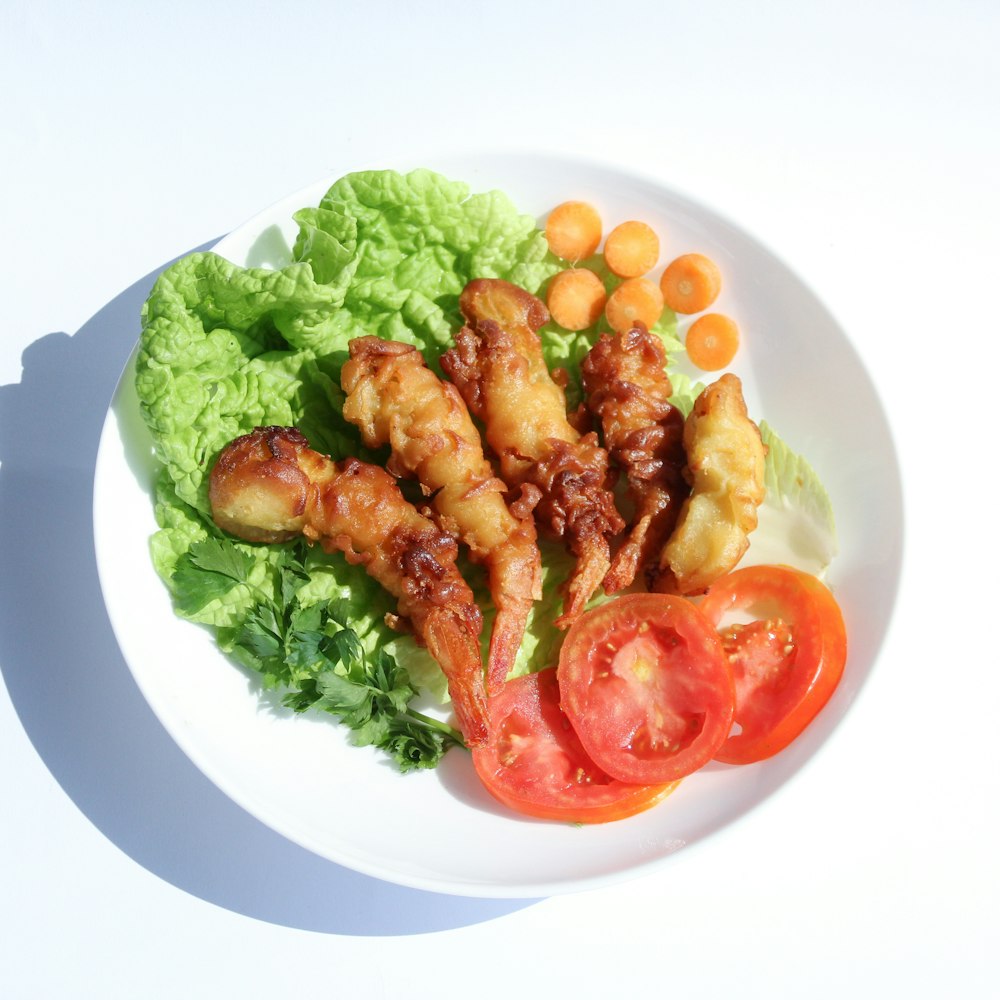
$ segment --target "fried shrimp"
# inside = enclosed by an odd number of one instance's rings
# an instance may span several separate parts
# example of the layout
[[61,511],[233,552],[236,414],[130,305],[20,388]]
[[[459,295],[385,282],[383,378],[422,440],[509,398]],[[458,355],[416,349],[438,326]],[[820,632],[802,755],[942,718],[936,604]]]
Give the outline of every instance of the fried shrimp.
[[660,552],[675,524],[688,487],[684,477],[685,455],[682,438],[685,418],[669,401],[673,389],[665,369],[667,357],[662,341],[639,323],[621,334],[603,334],[585,358],[581,367],[587,406],[601,426],[604,443],[613,461],[624,473],[634,511],[625,541],[615,554],[602,586],[609,595],[630,585],[638,572],[645,568],[654,573]]
[[756,424],[749,418],[740,380],[729,372],[701,392],[686,420],[683,435],[691,493],[682,506],[675,528],[662,551],[659,568],[662,575],[655,588],[687,594],[702,593],[712,582],[733,569],[749,546],[748,535],[757,525],[757,510],[764,498],[764,465],[766,450]]
[[565,392],[547,368],[537,330],[548,321],[548,311],[538,298],[507,282],[494,279],[474,279],[463,289],[459,305],[467,322],[455,336],[455,345],[441,357],[441,366],[455,384],[473,414],[484,422],[487,441],[499,459],[501,478],[511,487],[528,487],[539,500],[534,514],[541,529],[564,541],[578,562],[564,586],[563,612],[555,624],[566,629],[579,616],[610,566],[610,539],[625,527],[608,486],[608,456],[594,433],[580,434],[567,419]]
[[469,746],[483,745],[487,738],[487,706],[478,638],[483,622],[470,589],[456,569],[457,543],[404,499],[394,478],[384,469],[352,459],[337,462],[310,449],[304,436],[292,427],[262,427],[231,442],[222,452],[210,476],[209,496],[216,524],[225,531],[252,542],[280,542],[302,535],[329,551],[342,551],[351,564],[359,564],[398,600],[398,615],[409,624],[444,671],[461,729]]
[[364,336],[349,343],[351,359],[343,367],[340,380],[347,396],[343,410],[344,418],[358,426],[365,444],[372,448],[388,443],[392,450],[388,468],[394,475],[415,477],[428,495],[439,524],[468,546],[470,557],[487,568],[491,595],[497,610],[491,634],[487,673],[489,689],[498,690],[513,668],[533,601],[541,598],[541,561],[531,509],[519,508],[520,517],[513,514],[504,499],[506,488],[484,456],[481,439],[464,402],[454,385],[441,379],[425,365],[422,354],[410,345]]

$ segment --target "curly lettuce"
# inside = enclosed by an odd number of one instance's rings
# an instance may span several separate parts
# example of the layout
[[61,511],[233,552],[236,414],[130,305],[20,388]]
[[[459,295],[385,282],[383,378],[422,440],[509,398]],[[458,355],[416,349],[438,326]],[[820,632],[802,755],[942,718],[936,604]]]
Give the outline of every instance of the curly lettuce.
[[765,500],[760,509],[758,527],[751,536],[750,547],[743,564],[790,563],[821,578],[838,552],[838,542],[833,507],[826,489],[816,472],[804,456],[793,451],[765,420],[760,422],[761,437],[768,450],[765,462]]
[[[178,615],[214,628],[221,649],[262,676],[264,685],[288,690],[288,703],[298,711],[313,705],[356,720],[357,712],[331,693],[330,666],[345,675],[355,669],[343,656],[364,659],[369,685],[374,665],[390,657],[394,668],[373,673],[396,678],[397,666],[442,698],[446,689],[438,667],[412,639],[390,631],[383,621],[392,600],[358,567],[341,558],[293,546],[253,546],[222,535],[211,520],[206,478],[223,446],[261,424],[295,425],[317,449],[337,459],[351,455],[376,462],[385,458],[364,448],[356,428],[343,420],[340,375],[351,338],[369,333],[415,345],[434,366],[461,321],[457,298],[469,279],[482,276],[504,278],[537,293],[562,264],[552,256],[532,217],[520,213],[502,192],[470,193],[468,187],[427,170],[409,172],[369,171],[346,175],[330,187],[318,206],[303,208],[293,216],[299,228],[290,264],[274,269],[242,267],[214,253],[193,253],[159,276],[144,306],[134,384],[161,468],[154,501],[158,530],[151,540],[152,564],[171,590]],[[533,613],[519,667],[526,670],[536,657],[549,655],[558,603],[553,570],[547,570],[546,596]],[[553,364],[565,363],[585,349],[580,335],[552,335],[548,344]],[[377,696],[398,708],[408,689],[404,678],[397,689]],[[478,587],[486,620],[485,646],[492,612],[484,587]],[[308,608],[337,607],[339,617],[316,617]],[[392,741],[413,747],[393,723]],[[302,622],[318,623],[309,638],[303,642]],[[351,640],[332,641],[346,626],[349,621]],[[358,729],[371,736],[373,723],[368,718]]]
[[[535,292],[560,267],[531,216],[520,214],[503,192],[471,193],[466,185],[422,168],[404,175],[391,171],[372,171],[350,174],[334,183],[315,208],[304,208],[294,215],[300,229],[293,249],[294,259],[310,264],[317,281],[344,288],[343,298],[331,315],[331,323],[343,335],[341,345],[355,335],[372,334],[417,345],[432,364],[449,345],[454,331],[462,322],[457,300],[466,283],[474,277],[504,278]],[[336,346],[328,343],[320,348],[327,353]]]

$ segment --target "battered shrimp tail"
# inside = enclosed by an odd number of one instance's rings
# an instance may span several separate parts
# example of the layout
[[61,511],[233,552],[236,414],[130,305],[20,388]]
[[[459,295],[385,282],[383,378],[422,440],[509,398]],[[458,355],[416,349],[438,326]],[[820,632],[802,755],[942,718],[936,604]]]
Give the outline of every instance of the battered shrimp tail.
[[550,531],[563,539],[576,562],[562,588],[564,602],[563,613],[554,621],[558,628],[568,628],[583,611],[590,598],[597,590],[610,566],[610,538],[625,526],[615,506],[613,496],[608,487],[607,453],[598,446],[596,434],[588,433],[572,445],[565,441],[555,440],[548,441],[548,454],[536,466],[533,472],[536,482],[546,483],[541,508]]
[[765,497],[765,448],[757,425],[749,417],[739,377],[727,372],[701,392],[684,424],[683,439],[691,490],[679,513],[677,523],[661,553],[653,588],[663,592],[676,592],[687,595],[703,593],[717,579],[734,568],[748,548],[750,534],[758,525],[758,508]]
[[482,746],[488,739],[486,694],[481,677],[481,660],[477,632],[469,627],[469,621],[453,608],[441,607],[430,611],[423,622],[422,637],[428,650],[449,680],[449,690],[459,725],[468,747]]
[[600,423],[605,442],[613,462],[625,473],[634,514],[626,539],[616,553],[603,582],[605,593],[612,594],[630,585],[641,570],[654,575],[662,546],[672,530],[689,487],[684,478],[683,416],[669,401],[673,389],[665,371],[666,353],[661,340],[638,322],[632,329],[617,335],[604,334],[584,359],[581,369],[588,408]]
[[506,485],[498,479],[484,455],[481,438],[455,385],[443,381],[427,367],[420,353],[411,346],[367,336],[349,342],[350,359],[342,368],[341,381],[346,397],[343,416],[360,428],[364,442],[374,448],[388,443],[392,449],[388,467],[394,474],[416,478],[428,496],[436,522],[467,546],[471,559],[487,567],[490,591],[497,613],[491,636],[487,671],[490,690],[497,690],[513,667],[533,601],[541,597],[541,563],[532,511],[538,497],[524,494],[511,506],[505,501]]
[[487,672],[488,693],[494,694],[500,689],[513,668],[522,643],[527,622],[534,601],[541,599],[540,555],[537,544],[535,527],[529,511],[527,516],[508,537],[506,544],[493,550],[487,560],[491,593],[496,611],[490,638]]
[[209,495],[214,519],[221,529],[255,543],[283,541],[301,534],[330,551],[340,551],[396,597],[399,613],[436,659],[444,673],[465,740],[470,747],[481,745],[488,739],[488,718],[483,670],[478,642],[483,622],[471,590],[456,569],[457,543],[405,500],[392,476],[384,469],[352,459],[337,462],[309,448],[305,437],[292,427],[262,427],[231,442],[220,455],[210,475]]
[[563,540],[578,562],[564,586],[564,608],[556,626],[566,629],[580,615],[610,565],[610,539],[625,527],[610,493],[608,456],[594,433],[581,434],[568,419],[564,389],[546,366],[538,331],[550,318],[542,301],[510,283],[495,279],[474,279],[463,289],[459,305],[468,323],[455,334],[455,345],[441,357],[441,365],[463,396],[470,410],[484,422],[486,437],[500,463],[501,478],[511,487],[531,486],[540,498],[534,514],[540,530]]

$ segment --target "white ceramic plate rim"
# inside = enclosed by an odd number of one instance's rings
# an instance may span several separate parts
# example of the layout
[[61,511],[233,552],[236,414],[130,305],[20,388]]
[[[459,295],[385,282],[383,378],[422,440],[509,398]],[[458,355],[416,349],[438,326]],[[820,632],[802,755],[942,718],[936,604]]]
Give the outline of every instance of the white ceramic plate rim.
[[[773,425],[820,470],[838,513],[842,549],[830,575],[851,629],[852,649],[844,681],[828,707],[798,742],[772,760],[740,769],[711,764],[657,808],[627,821],[582,829],[527,820],[507,813],[483,792],[463,757],[452,753],[438,771],[402,776],[390,772],[374,753],[347,746],[345,735],[331,720],[289,716],[215,649],[206,631],[174,617],[166,591],[148,559],[147,539],[155,529],[150,497],[153,468],[149,440],[137,412],[131,359],[109,408],[95,470],[94,523],[99,573],[112,625],[137,684],[163,725],[198,767],[223,791],[253,815],[291,840],[353,870],[415,888],[473,896],[525,898],[589,889],[639,875],[726,829],[797,775],[829,736],[854,700],[875,661],[895,600],[902,546],[899,476],[891,436],[873,386],[844,332],[806,286],[771,252],[726,219],[658,182],[613,167],[537,155],[485,154],[392,164],[400,170],[427,165],[480,191],[499,187],[523,210],[539,216],[563,197],[585,197],[605,209],[608,226],[627,217],[646,218],[666,234],[662,263],[688,248],[709,251],[722,263],[728,286],[718,307],[733,313],[745,328],[747,344],[731,368],[743,377],[750,411]],[[293,210],[315,202],[345,169],[277,202],[219,242],[215,250],[238,263],[278,264],[294,237]],[[835,402],[828,381],[839,377],[852,386],[852,411],[833,426],[815,409]],[[320,761],[299,786],[282,776],[303,756]],[[306,801],[327,774],[332,782],[330,807],[311,809]],[[787,380],[808,359],[824,378],[802,378]],[[801,325],[788,332],[788,323],[804,324],[820,346],[805,344]],[[350,800],[361,815],[338,808]]]

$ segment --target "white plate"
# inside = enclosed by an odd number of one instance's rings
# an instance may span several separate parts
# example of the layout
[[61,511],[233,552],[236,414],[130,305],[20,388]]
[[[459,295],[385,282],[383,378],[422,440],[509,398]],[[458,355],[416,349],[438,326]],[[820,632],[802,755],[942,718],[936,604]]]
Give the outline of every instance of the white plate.
[[[485,897],[534,897],[584,889],[638,875],[724,828],[768,797],[804,765],[837,726],[873,666],[895,601],[902,549],[902,521],[898,471],[891,437],[873,385],[843,332],[816,298],[788,268],[736,226],[658,183],[609,168],[534,156],[495,156],[397,165],[400,170],[423,164],[469,184],[474,191],[497,187],[507,192],[520,209],[539,216],[570,196],[597,204],[607,224],[631,218],[645,219],[663,235],[663,260],[696,248],[720,261],[727,285],[717,307],[739,320],[746,341],[731,369],[743,377],[750,413],[769,422],[793,448],[809,457],[828,489],[838,518],[840,552],[828,576],[847,617],[851,650],[843,682],[824,712],[798,741],[770,761],[742,768],[713,764],[690,778],[660,806],[626,821],[583,828],[524,819],[497,805],[479,785],[466,754],[452,751],[438,770],[402,776],[374,752],[349,746],[343,730],[327,717],[294,716],[217,651],[207,631],[174,617],[166,589],[153,571],[146,544],[155,527],[151,499],[153,468],[150,440],[138,413],[131,363],[123,375],[108,414],[97,460],[94,501],[95,538],[100,576],[111,621],[134,678],[165,727],[198,767],[239,805],[296,843],[349,868],[404,885],[442,892]],[[276,204],[218,243],[217,252],[240,264],[281,265],[295,236],[292,211],[320,200],[333,176]]]

